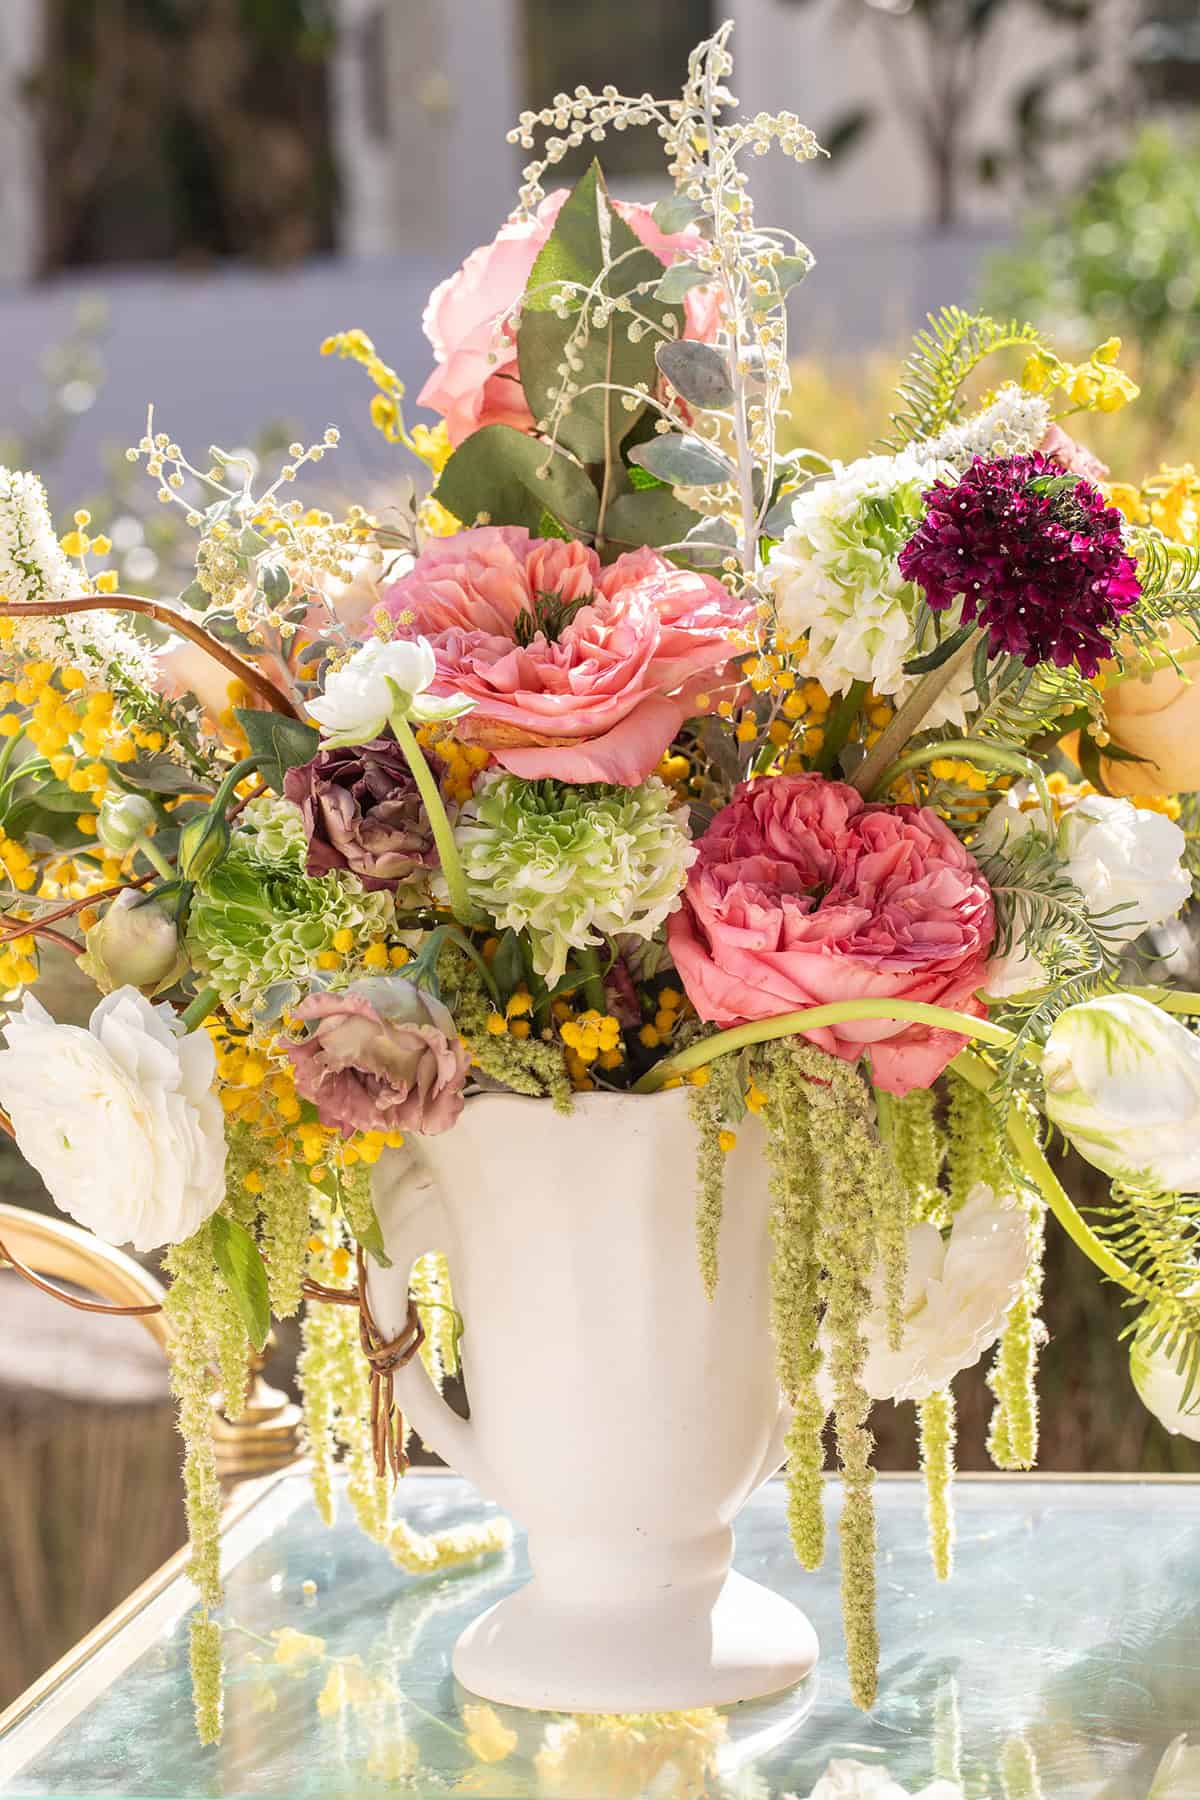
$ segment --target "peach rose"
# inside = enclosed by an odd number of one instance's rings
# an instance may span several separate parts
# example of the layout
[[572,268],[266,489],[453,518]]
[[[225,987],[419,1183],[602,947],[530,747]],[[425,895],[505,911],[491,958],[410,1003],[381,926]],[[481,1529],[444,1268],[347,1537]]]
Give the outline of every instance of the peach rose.
[[[1131,675],[1119,681],[1116,666],[1110,666],[1110,683],[1103,695],[1106,726],[1114,742],[1140,759],[1137,763],[1102,759],[1103,781],[1111,793],[1126,797],[1159,797],[1200,790],[1200,660],[1182,663],[1182,675],[1169,666],[1147,676]],[[1172,625],[1165,644],[1182,658],[1197,651],[1197,640],[1183,624]]]
[[[458,271],[433,289],[423,315],[423,328],[432,345],[437,365],[418,396],[419,403],[443,415],[454,447],[479,428],[500,422],[528,432],[534,424],[520,381],[514,334],[504,321],[522,295],[539,252],[548,239],[569,191],[563,188],[546,196],[531,219],[509,219],[491,243],[473,250]],[[666,266],[693,253],[703,240],[694,226],[670,235],[661,231],[647,206],[614,200],[610,203],[646,248]],[[719,297],[712,287],[690,289],[684,302],[686,337],[705,342],[714,340],[719,320]]]

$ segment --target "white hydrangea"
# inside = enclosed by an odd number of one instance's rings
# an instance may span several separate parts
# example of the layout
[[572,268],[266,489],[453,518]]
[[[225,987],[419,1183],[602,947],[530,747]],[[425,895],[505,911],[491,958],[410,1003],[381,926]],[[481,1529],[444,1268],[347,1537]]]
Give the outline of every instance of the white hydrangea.
[[1030,453],[1042,442],[1050,423],[1050,407],[1041,395],[1026,393],[1011,382],[1001,388],[994,399],[978,413],[964,422],[952,425],[917,447],[928,460],[948,462],[964,472],[976,455],[987,458]]
[[[916,653],[915,626],[923,601],[917,587],[901,577],[896,560],[923,513],[922,494],[940,478],[955,478],[951,466],[912,449],[893,456],[866,457],[847,465],[835,463],[832,476],[795,496],[791,523],[769,557],[763,580],[774,602],[781,630],[793,639],[808,637],[803,669],[830,693],[843,693],[854,681],[869,681],[876,694],[902,702],[917,678],[905,675],[902,665]],[[977,701],[969,670],[948,686],[925,720],[926,726],[953,725],[961,729]],[[955,629],[956,615],[944,617],[945,630]]]
[[[0,467],[0,600],[15,605],[60,601],[80,595],[85,586],[79,570],[64,553],[55,532],[45,489],[35,474]],[[154,686],[155,662],[153,648],[109,612],[100,611],[58,618],[48,617],[20,621],[5,648],[21,660],[40,659],[73,664],[101,685],[108,670],[118,667],[127,679],[147,688]]]

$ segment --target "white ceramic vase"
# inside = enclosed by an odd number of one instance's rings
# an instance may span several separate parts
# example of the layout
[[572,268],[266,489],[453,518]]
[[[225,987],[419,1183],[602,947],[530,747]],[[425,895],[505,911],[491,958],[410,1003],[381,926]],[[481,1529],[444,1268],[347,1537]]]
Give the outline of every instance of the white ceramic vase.
[[394,1335],[404,1322],[411,1264],[428,1250],[444,1251],[464,1329],[462,1352],[472,1416],[465,1422],[440,1397],[417,1358],[397,1379],[395,1395],[425,1442],[527,1528],[532,1580],[470,1625],[455,1647],[454,1673],[469,1691],[500,1703],[555,1711],[642,1712],[728,1704],[779,1692],[806,1676],[818,1655],[813,1626],[790,1602],[730,1570],[735,1515],[752,1491],[780,1466],[785,1425],[769,1325],[769,1200],[760,1126],[748,1118],[728,1162],[717,1297],[704,1296],[695,1245],[695,1134],[685,1089],[652,1096],[582,1094],[569,1118],[543,1102],[502,1094],[475,1097],[454,1129],[387,1155],[376,1167],[376,1203],[392,1269],[371,1271],[370,1300],[381,1328]]

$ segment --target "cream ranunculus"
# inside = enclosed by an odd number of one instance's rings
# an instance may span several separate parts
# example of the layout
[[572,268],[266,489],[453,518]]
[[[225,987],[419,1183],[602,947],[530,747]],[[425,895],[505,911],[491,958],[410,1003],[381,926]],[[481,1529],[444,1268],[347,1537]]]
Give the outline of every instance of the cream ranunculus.
[[1170,1433],[1200,1442],[1200,1388],[1195,1388],[1185,1403],[1187,1381],[1175,1358],[1163,1347],[1152,1348],[1149,1334],[1140,1331],[1130,1345],[1130,1371],[1134,1386],[1143,1404]]
[[807,1800],[964,1800],[963,1791],[956,1782],[937,1780],[914,1793],[900,1785],[883,1765],[868,1765],[852,1759],[834,1759],[828,1766]]
[[1170,1744],[1160,1761],[1147,1796],[1147,1800],[1200,1800],[1200,1745],[1189,1744],[1187,1734],[1180,1734]]
[[872,1281],[872,1306],[865,1323],[866,1356],[862,1382],[872,1399],[921,1400],[946,1386],[958,1372],[973,1365],[998,1339],[1010,1309],[1020,1291],[1030,1264],[1029,1224],[1025,1210],[1013,1199],[996,1195],[983,1183],[974,1186],[954,1219],[947,1239],[930,1223],[921,1223],[908,1231],[903,1336],[899,1350],[889,1348],[882,1270],[877,1268]]
[[1200,1039],[1163,1009],[1136,995],[1113,993],[1067,1008],[1051,1027],[1042,1062],[1046,1114],[1083,1157],[1109,1175],[1174,1192],[1200,1192]]
[[42,1177],[58,1207],[107,1241],[146,1252],[191,1237],[223,1200],[226,1150],[223,1113],[213,1090],[215,1059],[211,1041],[203,1031],[182,1034],[170,1007],[153,1005],[133,988],[125,987],[101,1000],[86,1028],[56,1022],[30,994],[3,1029],[8,1048],[0,1052],[0,1101],[12,1120],[18,1149]]
[[323,695],[307,705],[330,745],[365,743],[379,736],[394,715],[421,721],[450,718],[466,710],[469,703],[456,698],[439,699],[427,692],[438,675],[435,653],[427,639],[373,639],[362,645],[345,664],[327,677]]

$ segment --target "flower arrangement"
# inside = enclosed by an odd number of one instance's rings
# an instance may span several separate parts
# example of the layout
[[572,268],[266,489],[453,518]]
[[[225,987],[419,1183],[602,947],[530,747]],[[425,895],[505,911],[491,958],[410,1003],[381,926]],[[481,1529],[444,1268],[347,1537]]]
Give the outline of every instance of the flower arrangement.
[[[33,476],[0,474],[0,856],[7,887],[0,974],[11,1005],[0,1091],[18,1145],[69,1214],[112,1240],[165,1251],[195,1576],[206,1609],[218,1605],[216,1479],[208,1433],[208,1368],[216,1363],[230,1409],[245,1390],[246,1349],[309,1294],[302,1373],[317,1494],[325,1508],[339,1451],[364,1525],[404,1553],[372,1455],[370,1383],[349,1310],[321,1303],[358,1256],[383,1256],[369,1171],[406,1134],[448,1132],[477,1093],[501,1087],[568,1112],[577,1094],[689,1088],[698,1138],[697,1239],[703,1280],[718,1284],[723,1162],[748,1114],[762,1120],[773,1178],[772,1275],[779,1380],[795,1411],[788,1442],[791,1533],[802,1562],[821,1558],[823,1434],[831,1413],[846,1493],[841,1525],[846,1634],[855,1699],[870,1706],[876,1677],[870,1406],[886,1396],[918,1406],[936,1572],[952,1565],[953,1376],[994,1350],[992,1456],[1005,1469],[1035,1462],[1041,1244],[1049,1215],[1128,1297],[1137,1389],[1170,1427],[1200,1438],[1200,1273],[1191,1196],[1200,1184],[1200,997],[1172,991],[1138,961],[1138,942],[1191,894],[1199,768],[1178,782],[1134,699],[1165,679],[1182,707],[1200,640],[1195,480],[1119,487],[1067,437],[1062,420],[1134,398],[1113,341],[1071,366],[1031,327],[946,309],[917,341],[887,444],[846,467],[775,447],[787,385],[787,300],[812,260],[794,236],[756,223],[744,162],[774,146],[803,163],[819,148],[793,114],[737,116],[726,28],[694,52],[679,100],[578,91],[522,118],[513,137],[535,155],[514,216],[429,302],[434,427],[405,424],[402,384],[359,330],[323,346],[369,374],[375,424],[433,470],[437,485],[398,522],[304,507],[291,485],[338,444],[293,445],[272,487],[216,446],[200,468],[154,423],[131,452],[198,534],[195,584],[163,604],[116,595],[84,513],[60,544]],[[570,192],[543,193],[541,178],[573,148],[629,125],[658,130],[675,191],[651,211],[611,202],[595,165]],[[54,1023],[28,989],[49,945],[75,953],[102,995],[87,1027]],[[427,1365],[438,1378],[457,1367],[457,1323],[445,1262],[430,1256],[413,1273]],[[1112,1198],[1085,1219],[1046,1160],[1051,1129],[1112,1178]],[[218,1626],[203,1612],[194,1639],[202,1731],[217,1734]],[[969,399],[979,368],[1016,356],[1016,375]],[[484,1539],[444,1547],[452,1561],[495,1547]]]

